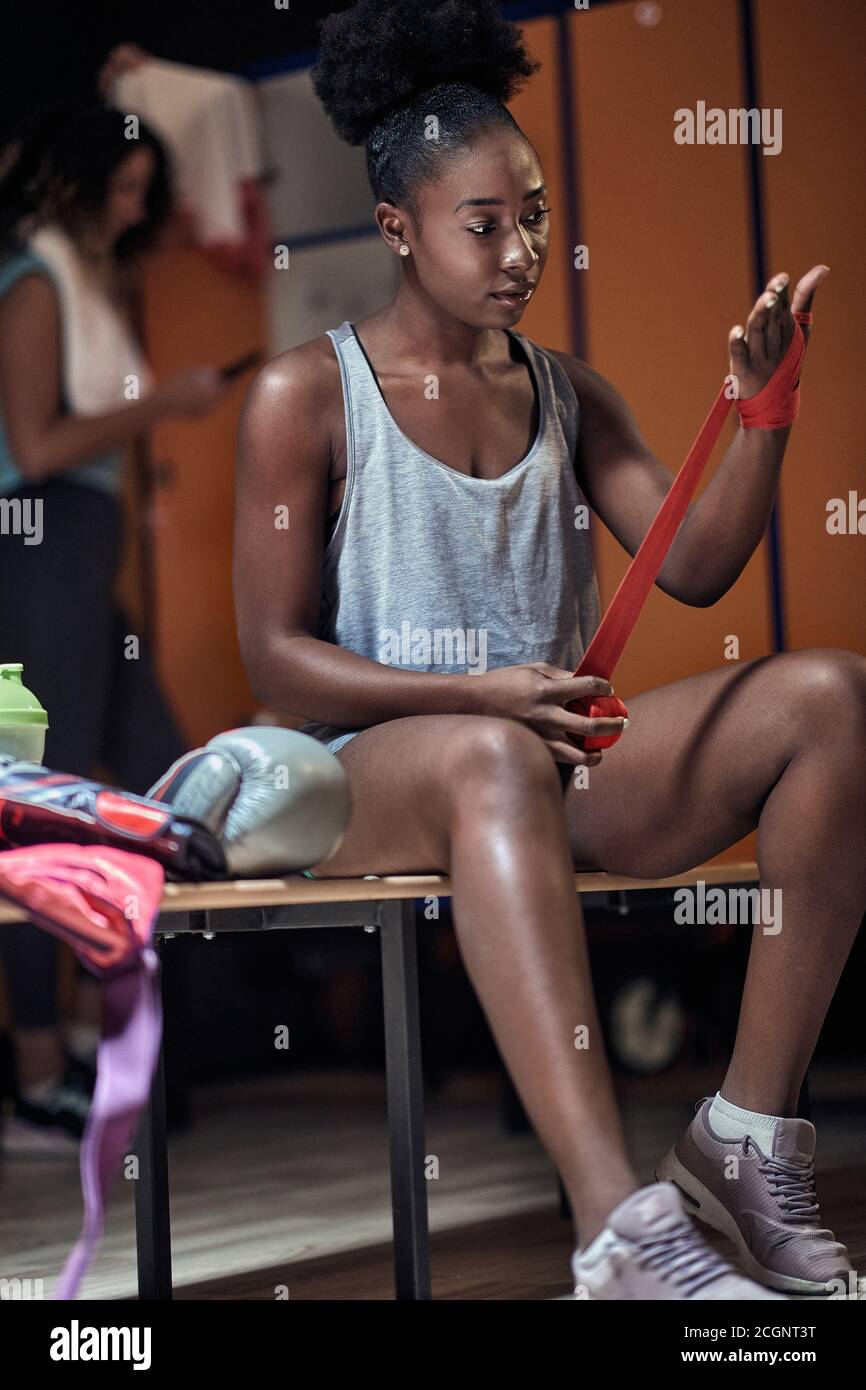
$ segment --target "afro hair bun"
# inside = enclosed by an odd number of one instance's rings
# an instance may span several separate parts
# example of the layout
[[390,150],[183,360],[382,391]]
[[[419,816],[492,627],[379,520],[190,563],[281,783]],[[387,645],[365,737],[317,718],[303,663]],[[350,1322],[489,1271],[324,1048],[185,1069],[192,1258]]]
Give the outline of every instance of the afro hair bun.
[[422,92],[441,83],[465,83],[476,87],[506,104],[541,65],[530,59],[517,26],[503,18],[496,0],[358,0],[348,9],[331,14],[319,23],[319,59],[311,74],[315,91],[340,137],[354,146],[365,143],[373,129],[392,111],[408,103]]

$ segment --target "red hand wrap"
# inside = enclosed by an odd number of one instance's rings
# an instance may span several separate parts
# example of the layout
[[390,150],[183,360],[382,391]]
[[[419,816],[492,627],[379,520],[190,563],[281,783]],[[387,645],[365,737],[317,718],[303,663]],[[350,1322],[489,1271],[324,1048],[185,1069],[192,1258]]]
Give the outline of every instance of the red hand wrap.
[[799,379],[802,361],[805,350],[805,337],[799,327],[800,323],[812,324],[812,313],[795,311],[793,315],[797,325],[785,355],[773,375],[760,392],[748,399],[735,401],[743,428],[760,428],[771,429],[783,427],[793,423],[799,413],[800,401]]
[[[730,401],[724,384],[689,453],[622,580],[574,675],[596,675],[609,681],[681,523],[728,414]],[[787,351],[770,380],[754,398],[736,402],[743,428],[778,428],[792,423],[799,410],[799,375],[806,341],[800,323],[812,324],[812,312],[794,311],[795,331]],[[627,716],[627,709],[616,696],[582,698],[571,702],[565,707],[589,717]],[[578,747],[586,751],[609,747],[621,737],[620,733],[604,736],[573,736]]]

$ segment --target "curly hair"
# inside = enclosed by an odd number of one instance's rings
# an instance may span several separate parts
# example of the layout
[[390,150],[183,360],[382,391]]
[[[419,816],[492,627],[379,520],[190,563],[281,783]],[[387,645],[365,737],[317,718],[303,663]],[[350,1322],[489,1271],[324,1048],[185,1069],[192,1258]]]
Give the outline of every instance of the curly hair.
[[115,259],[123,261],[151,245],[172,209],[168,157],[158,137],[140,120],[137,140],[128,140],[125,114],[96,103],[82,105],[60,106],[43,115],[24,136],[0,184],[0,254],[16,250],[24,233],[49,221],[57,223],[74,235],[83,218],[98,216],[104,207],[111,175],[125,159],[141,148],[148,148],[154,156],[155,170],[148,189],[145,221],[121,235],[114,248]]
[[340,137],[352,145],[365,145],[368,178],[375,199],[406,208],[418,222],[418,188],[436,179],[445,164],[463,152],[473,137],[498,124],[524,134],[504,105],[542,65],[529,57],[516,26],[504,19],[495,0],[358,0],[350,9],[329,15],[319,24],[320,42],[319,60],[311,74],[315,91]]

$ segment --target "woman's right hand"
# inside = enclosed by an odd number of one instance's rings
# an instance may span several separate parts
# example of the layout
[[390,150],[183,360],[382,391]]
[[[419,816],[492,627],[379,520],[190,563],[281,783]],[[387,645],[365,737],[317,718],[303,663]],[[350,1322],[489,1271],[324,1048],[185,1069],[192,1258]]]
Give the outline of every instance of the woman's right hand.
[[219,371],[212,367],[198,367],[174,375],[158,386],[154,395],[164,413],[171,416],[198,417],[208,413],[221,402],[233,383],[226,382]]
[[551,752],[556,762],[592,766],[601,762],[602,750],[583,751],[572,740],[573,736],[605,736],[622,732],[623,718],[598,717],[591,719],[576,712],[568,711],[565,706],[579,699],[613,694],[611,683],[601,677],[579,676],[545,662],[534,662],[491,670],[471,678],[477,683],[479,696],[478,712],[488,715],[513,719],[526,725],[536,732]]

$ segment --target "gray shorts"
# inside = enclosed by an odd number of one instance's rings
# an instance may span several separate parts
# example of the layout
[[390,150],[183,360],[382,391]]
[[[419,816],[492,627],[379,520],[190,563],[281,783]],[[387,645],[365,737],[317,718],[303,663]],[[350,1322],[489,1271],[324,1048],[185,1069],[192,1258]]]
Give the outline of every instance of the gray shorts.
[[296,730],[298,732],[313,738],[327,748],[331,753],[335,753],[362,730],[348,730],[313,722],[309,722]]
[[355,730],[344,733],[337,737],[325,743],[330,752],[334,754],[350,740],[363,730]]

